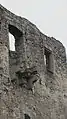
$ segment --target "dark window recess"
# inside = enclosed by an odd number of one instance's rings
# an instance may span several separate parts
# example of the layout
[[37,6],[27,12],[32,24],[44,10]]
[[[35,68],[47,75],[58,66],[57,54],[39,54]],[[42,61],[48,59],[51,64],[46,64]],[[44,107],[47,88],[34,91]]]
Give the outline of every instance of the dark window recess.
[[14,36],[16,36],[20,38],[22,35],[22,33],[19,29],[12,25],[9,25],[9,32]]
[[50,49],[45,48],[44,51],[44,61],[47,71],[49,71],[53,73],[54,73],[54,57],[52,51],[48,50]]
[[29,115],[28,114],[24,114],[25,118],[23,119],[31,119]]
[[9,30],[9,43],[10,49],[11,51],[15,51],[16,50],[15,45],[16,45],[18,41],[16,40],[19,39],[19,41],[22,36],[22,33],[19,29],[12,25],[10,25],[8,26]]

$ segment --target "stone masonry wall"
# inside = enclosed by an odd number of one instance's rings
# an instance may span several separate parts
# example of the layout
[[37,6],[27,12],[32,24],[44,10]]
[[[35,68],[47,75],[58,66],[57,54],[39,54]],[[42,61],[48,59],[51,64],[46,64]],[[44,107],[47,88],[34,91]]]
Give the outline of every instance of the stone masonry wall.
[[[36,26],[26,19],[15,15],[0,5],[0,55],[1,53],[0,60],[0,119],[67,119],[67,71],[66,56],[65,49],[62,43],[56,40],[55,38],[46,36],[47,35],[42,34]],[[9,31],[15,38],[15,51],[10,51],[9,46]],[[44,60],[44,59],[44,55],[46,58],[46,64]]]

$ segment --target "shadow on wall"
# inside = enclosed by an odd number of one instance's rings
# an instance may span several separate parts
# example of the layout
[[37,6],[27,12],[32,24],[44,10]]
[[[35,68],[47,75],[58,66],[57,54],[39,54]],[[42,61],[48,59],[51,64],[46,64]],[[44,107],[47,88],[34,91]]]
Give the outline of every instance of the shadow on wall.
[[28,114],[24,114],[24,119],[31,119],[29,115]]

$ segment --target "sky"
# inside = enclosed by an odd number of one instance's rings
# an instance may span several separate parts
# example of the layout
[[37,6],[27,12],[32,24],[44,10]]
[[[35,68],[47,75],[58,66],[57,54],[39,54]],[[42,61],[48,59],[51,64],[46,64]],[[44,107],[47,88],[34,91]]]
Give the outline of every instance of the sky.
[[67,0],[0,0],[0,4],[1,4],[9,10],[15,14],[26,18],[37,26],[40,30],[42,32],[46,35],[52,37],[53,37],[62,42],[66,49],[66,53],[67,51],[67,41],[66,43],[67,37]]

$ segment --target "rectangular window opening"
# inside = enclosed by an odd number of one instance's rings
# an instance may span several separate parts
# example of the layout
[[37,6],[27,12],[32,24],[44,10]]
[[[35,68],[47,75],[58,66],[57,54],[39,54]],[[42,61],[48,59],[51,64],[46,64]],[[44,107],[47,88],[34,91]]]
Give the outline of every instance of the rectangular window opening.
[[54,59],[52,51],[48,50],[50,49],[45,48],[44,51],[44,63],[46,67],[46,70],[52,72],[50,73],[54,73]]
[[15,39],[13,35],[9,32],[9,47],[10,51],[15,51]]

